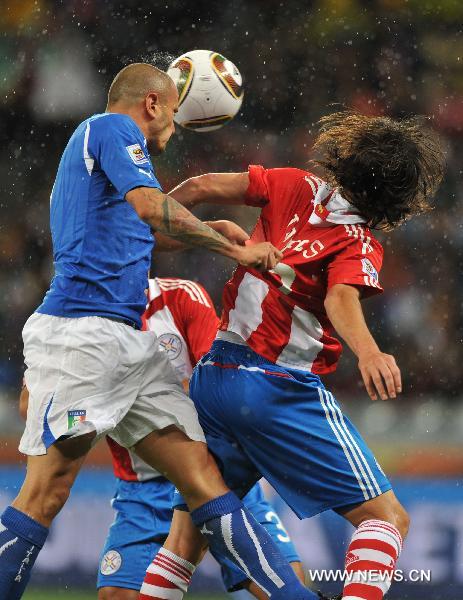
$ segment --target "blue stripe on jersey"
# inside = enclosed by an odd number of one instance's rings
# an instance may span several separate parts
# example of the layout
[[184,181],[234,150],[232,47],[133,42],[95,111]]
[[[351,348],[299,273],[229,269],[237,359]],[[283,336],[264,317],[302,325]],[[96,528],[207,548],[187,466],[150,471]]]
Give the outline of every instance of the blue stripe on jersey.
[[140,316],[145,309],[146,301],[145,290],[148,286],[148,274],[154,240],[148,225],[141,221],[133,208],[125,199],[125,193],[136,187],[161,188],[154,171],[142,132],[127,114],[106,113],[92,116],[79,125],[69,140],[61,159],[51,197],[51,227],[55,272],[50,288],[37,312],[63,317],[102,316],[122,318],[141,326]]

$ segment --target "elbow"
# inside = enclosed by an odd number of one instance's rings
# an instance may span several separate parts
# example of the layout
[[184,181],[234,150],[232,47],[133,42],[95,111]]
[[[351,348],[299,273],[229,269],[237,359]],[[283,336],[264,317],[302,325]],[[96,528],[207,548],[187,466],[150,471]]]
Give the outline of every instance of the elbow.
[[356,287],[346,284],[335,284],[328,291],[324,301],[324,306],[327,314],[331,321],[331,315],[335,314],[340,308],[354,301],[358,301],[360,297],[360,292]]
[[155,215],[159,212],[158,208],[152,198],[148,197],[140,196],[129,200],[129,204],[130,203],[140,219],[145,222],[152,224],[153,220],[157,216]]
[[333,294],[329,293],[326,297],[324,301],[324,305],[326,313],[329,319],[331,320],[331,316],[335,310],[335,306],[336,306],[338,301],[334,296]]
[[154,215],[152,208],[148,205],[142,204],[144,205],[134,206],[134,208],[138,216],[142,221],[147,222],[151,222]]

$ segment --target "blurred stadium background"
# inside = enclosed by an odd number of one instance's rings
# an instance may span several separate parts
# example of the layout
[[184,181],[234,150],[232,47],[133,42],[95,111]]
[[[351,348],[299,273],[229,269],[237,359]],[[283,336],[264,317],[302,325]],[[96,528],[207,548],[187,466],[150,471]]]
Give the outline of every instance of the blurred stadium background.
[[[167,190],[186,177],[213,170],[245,170],[248,164],[306,166],[318,118],[340,105],[366,112],[403,116],[415,113],[428,115],[445,140],[448,166],[445,181],[437,196],[435,210],[391,235],[380,235],[387,252],[382,278],[386,293],[364,305],[370,322],[384,350],[395,354],[403,373],[406,388],[400,401],[374,404],[367,399],[349,351],[339,372],[328,382],[374,448],[385,470],[394,478],[398,494],[412,514],[412,529],[399,567],[432,570],[432,584],[396,584],[390,599],[463,599],[463,436],[462,369],[463,210],[461,185],[463,138],[463,3],[456,0],[284,0],[214,2],[83,0],[6,0],[0,12],[0,453],[0,509],[10,501],[23,477],[24,461],[15,448],[23,426],[17,414],[17,399],[23,370],[21,327],[40,301],[52,274],[48,213],[49,196],[59,157],[75,125],[90,113],[104,111],[106,88],[116,72],[129,61],[153,61],[159,65],[188,50],[202,48],[217,50],[238,64],[245,80],[245,99],[240,115],[223,130],[205,135],[178,130],[163,158],[155,160],[158,176]],[[49,542],[39,558],[29,598],[91,598],[100,547],[112,516],[109,501],[114,485],[103,443],[93,451],[68,505],[54,525]],[[312,568],[341,568],[348,527],[337,517],[326,515],[301,523],[283,505],[278,504],[306,564]],[[232,270],[232,263],[194,250],[155,259],[154,273],[197,279],[210,291],[219,310],[221,288]],[[196,593],[223,593],[214,562],[207,560],[195,584]],[[206,218],[228,216],[250,229],[254,214],[238,209],[219,211],[213,208],[199,214]],[[73,589],[87,588],[89,594],[73,596]]]

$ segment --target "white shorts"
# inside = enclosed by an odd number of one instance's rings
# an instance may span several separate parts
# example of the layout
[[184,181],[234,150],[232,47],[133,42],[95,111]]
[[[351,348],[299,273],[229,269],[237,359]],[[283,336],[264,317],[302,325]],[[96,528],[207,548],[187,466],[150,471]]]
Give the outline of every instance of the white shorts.
[[193,403],[184,392],[165,353],[159,350],[156,336],[152,331],[141,332],[121,323],[98,317],[65,318],[35,313],[27,321],[23,330],[24,351],[26,367],[25,380],[29,393],[26,427],[19,446],[20,451],[29,455],[45,455],[48,447],[56,441],[96,431],[96,439],[107,433],[124,447],[131,447],[151,432],[176,424],[191,440],[206,441]]

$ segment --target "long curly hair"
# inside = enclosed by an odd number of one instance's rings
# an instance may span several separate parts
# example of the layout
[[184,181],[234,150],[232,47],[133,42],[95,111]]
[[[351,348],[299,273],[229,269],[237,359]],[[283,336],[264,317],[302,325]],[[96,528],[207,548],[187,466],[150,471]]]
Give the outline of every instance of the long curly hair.
[[320,131],[313,148],[320,154],[320,160],[311,161],[323,168],[325,179],[332,185],[338,188],[341,194],[359,210],[372,228],[391,230],[413,216],[431,210],[430,201],[442,180],[444,169],[444,154],[438,135],[427,126],[424,117],[415,117],[399,120],[381,116],[365,116],[348,110],[327,115],[319,120]]

